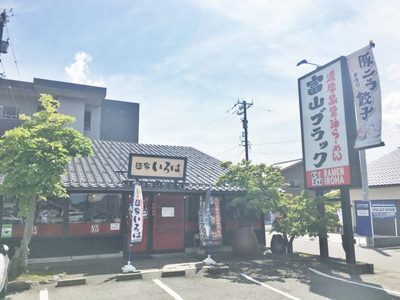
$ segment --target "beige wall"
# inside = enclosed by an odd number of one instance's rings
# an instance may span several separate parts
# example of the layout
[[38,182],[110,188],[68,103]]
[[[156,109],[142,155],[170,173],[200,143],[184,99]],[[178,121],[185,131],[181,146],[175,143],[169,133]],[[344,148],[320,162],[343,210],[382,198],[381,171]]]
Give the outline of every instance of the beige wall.
[[[400,199],[400,187],[383,187],[381,188],[370,188],[368,192],[369,200],[395,200]],[[355,190],[350,190],[350,197],[352,201],[359,200],[363,200],[362,191],[359,189]]]

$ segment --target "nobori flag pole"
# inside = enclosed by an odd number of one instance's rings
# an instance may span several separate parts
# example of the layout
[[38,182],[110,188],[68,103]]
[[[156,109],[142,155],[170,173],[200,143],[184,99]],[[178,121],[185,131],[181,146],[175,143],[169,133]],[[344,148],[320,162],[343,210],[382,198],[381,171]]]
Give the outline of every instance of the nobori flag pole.
[[207,233],[208,243],[208,256],[207,258],[203,260],[203,263],[207,265],[215,265],[216,263],[211,257],[211,252],[212,232],[211,211],[211,190],[207,190],[203,211],[204,225]]
[[121,268],[123,273],[135,272],[136,268],[131,264],[133,257],[132,248],[133,244],[141,242],[142,238],[143,230],[143,220],[144,216],[143,215],[144,209],[142,191],[140,183],[136,182],[134,186],[133,197],[132,209],[131,214],[131,233],[130,242],[128,248],[128,261],[126,265]]

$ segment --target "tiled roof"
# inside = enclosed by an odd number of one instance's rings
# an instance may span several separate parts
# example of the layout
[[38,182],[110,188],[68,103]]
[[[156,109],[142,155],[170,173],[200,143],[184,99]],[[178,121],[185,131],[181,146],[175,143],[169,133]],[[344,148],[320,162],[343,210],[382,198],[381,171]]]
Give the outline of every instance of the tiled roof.
[[377,186],[400,185],[400,148],[399,148],[391,152],[376,160],[368,164],[368,184],[370,187]]
[[[143,144],[111,141],[97,140],[92,141],[93,147],[93,155],[89,157],[74,158],[67,166],[67,174],[63,176],[63,182],[67,189],[73,190],[86,189],[101,190],[110,189],[122,189],[127,188],[127,179],[128,161],[129,153],[166,156],[187,157],[187,166],[185,183],[183,189],[189,191],[203,191],[207,189],[216,182],[220,175],[224,174],[224,170],[220,165],[220,161],[191,147]],[[216,191],[238,191],[238,189],[227,186],[221,186],[212,188]]]
[[278,167],[283,171],[290,168],[295,166],[303,162],[301,158],[300,159],[296,159],[282,162],[274,163],[273,165]]

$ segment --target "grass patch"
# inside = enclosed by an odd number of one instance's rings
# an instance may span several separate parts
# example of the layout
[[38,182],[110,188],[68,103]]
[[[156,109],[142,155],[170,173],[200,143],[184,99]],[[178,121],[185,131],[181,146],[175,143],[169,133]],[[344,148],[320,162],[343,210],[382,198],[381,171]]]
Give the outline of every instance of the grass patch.
[[33,271],[27,270],[27,271],[20,275],[16,280],[19,281],[29,281],[36,282],[49,281],[53,279],[54,279],[55,276],[60,275],[61,278],[63,274],[59,274],[49,271]]

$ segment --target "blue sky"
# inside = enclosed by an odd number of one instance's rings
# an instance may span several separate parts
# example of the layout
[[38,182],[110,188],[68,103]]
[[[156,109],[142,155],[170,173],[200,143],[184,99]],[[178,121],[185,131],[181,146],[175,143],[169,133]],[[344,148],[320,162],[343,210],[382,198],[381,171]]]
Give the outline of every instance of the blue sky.
[[[140,124],[139,141],[143,143],[191,146],[222,160],[237,161],[244,158],[244,148],[239,146],[242,132],[241,117],[232,113],[232,107],[238,99],[255,103],[248,111],[249,127],[250,159],[256,162],[274,163],[301,157],[301,139],[298,101],[297,78],[313,70],[313,66],[307,65],[296,67],[296,63],[305,58],[318,64],[324,64],[342,55],[347,55],[367,45],[371,38],[376,44],[374,51],[380,75],[383,100],[383,138],[387,146],[367,151],[367,159],[371,161],[397,148],[400,144],[400,120],[398,113],[400,106],[400,21],[398,16],[400,1],[393,0],[371,1],[298,1],[176,0],[140,1],[126,0],[34,1],[2,0],[0,9],[15,9],[5,31],[4,38],[10,38],[11,46],[7,55],[2,55],[2,62],[7,78],[28,81],[39,78],[103,86],[107,87],[107,99],[140,102]],[[19,75],[14,59],[15,54]]]

